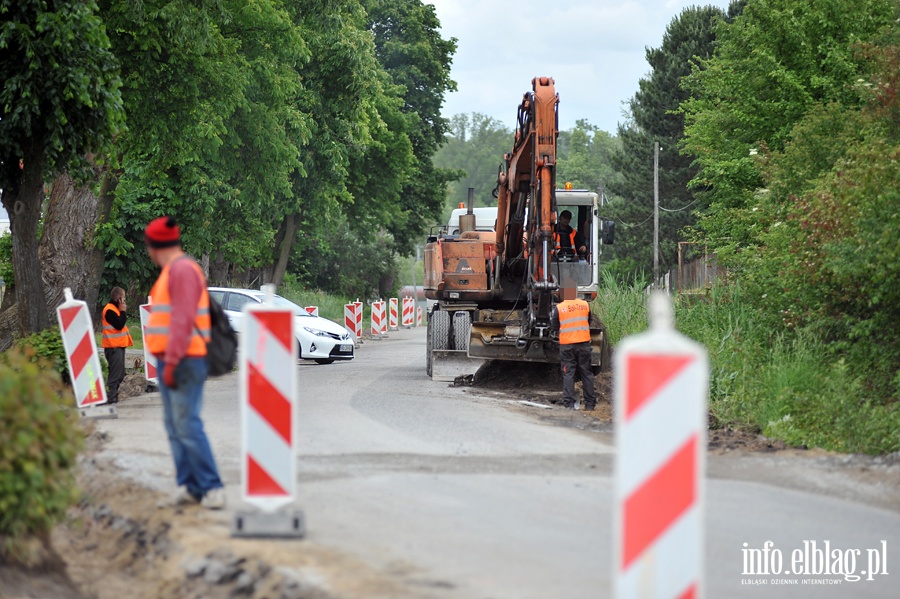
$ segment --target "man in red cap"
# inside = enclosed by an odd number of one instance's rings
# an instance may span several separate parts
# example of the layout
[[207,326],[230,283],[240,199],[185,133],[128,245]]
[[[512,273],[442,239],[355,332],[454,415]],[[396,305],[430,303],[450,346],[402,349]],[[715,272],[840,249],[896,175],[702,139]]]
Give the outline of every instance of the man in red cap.
[[176,479],[180,488],[173,500],[175,505],[200,504],[210,509],[222,509],[225,504],[225,493],[200,415],[203,397],[203,388],[207,373],[206,344],[210,338],[209,297],[203,272],[197,262],[182,250],[179,228],[174,218],[164,216],[154,220],[145,228],[145,241],[150,258],[163,269],[150,294],[151,311],[144,341],[148,349],[158,360],[158,369],[162,373],[160,386],[164,410],[164,421],[176,468]]

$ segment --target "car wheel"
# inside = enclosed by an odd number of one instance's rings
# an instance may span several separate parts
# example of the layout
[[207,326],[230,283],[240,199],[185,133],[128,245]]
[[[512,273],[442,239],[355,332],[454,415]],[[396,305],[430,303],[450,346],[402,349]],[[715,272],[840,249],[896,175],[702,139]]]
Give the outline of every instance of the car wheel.
[[336,360],[332,359],[323,359],[319,358],[321,359],[314,359],[314,361],[318,364],[326,365],[332,363]]

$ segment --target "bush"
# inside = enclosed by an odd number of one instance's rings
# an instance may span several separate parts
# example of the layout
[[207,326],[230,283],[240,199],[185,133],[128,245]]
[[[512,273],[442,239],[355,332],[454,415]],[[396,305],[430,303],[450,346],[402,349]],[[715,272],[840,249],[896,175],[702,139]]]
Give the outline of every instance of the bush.
[[16,342],[18,347],[29,359],[33,363],[41,362],[51,369],[58,373],[63,383],[69,383],[70,380],[64,345],[58,327],[52,326],[42,331],[25,337]]
[[0,555],[16,558],[25,536],[46,534],[76,499],[73,468],[83,442],[75,411],[69,409],[73,404],[72,395],[52,365],[39,358],[34,348],[26,347],[0,354]]

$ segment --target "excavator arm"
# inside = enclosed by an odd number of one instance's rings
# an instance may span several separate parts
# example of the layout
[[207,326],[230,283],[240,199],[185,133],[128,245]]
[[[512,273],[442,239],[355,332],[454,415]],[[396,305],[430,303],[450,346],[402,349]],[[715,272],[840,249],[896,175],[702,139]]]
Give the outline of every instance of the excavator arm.
[[552,77],[540,77],[532,80],[532,91],[525,94],[518,110],[517,125],[512,151],[505,155],[505,173],[502,169],[498,177],[498,213],[495,248],[500,260],[497,276],[525,276],[532,324],[541,329],[549,326],[552,291],[558,288],[558,283],[552,276],[549,262],[554,249],[553,228],[555,217],[554,193],[556,170],[556,153],[558,133],[558,98]]

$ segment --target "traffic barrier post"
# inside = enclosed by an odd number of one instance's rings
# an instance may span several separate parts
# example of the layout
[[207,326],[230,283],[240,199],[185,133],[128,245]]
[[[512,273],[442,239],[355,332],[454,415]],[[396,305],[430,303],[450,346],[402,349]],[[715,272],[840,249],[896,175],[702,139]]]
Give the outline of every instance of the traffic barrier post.
[[398,298],[389,298],[388,303],[388,326],[390,330],[399,330],[398,321]]
[[423,324],[423,322],[424,312],[422,307],[418,306],[417,308],[416,306],[416,326],[420,328]]
[[402,297],[402,312],[401,323],[404,328],[411,328],[413,325],[415,304],[413,297]]
[[624,339],[616,349],[613,372],[616,413],[615,436],[616,440],[614,550],[614,596],[618,599],[644,598],[665,599],[698,598],[703,597],[703,515],[708,383],[708,357],[703,347],[675,331],[671,301],[664,293],[654,293],[650,300],[650,330]]
[[101,418],[117,418],[117,412],[114,406],[107,404],[107,397],[91,318],[86,302],[79,300],[75,300],[70,288],[64,288],[65,301],[56,310],[77,408],[82,417]]
[[249,303],[244,305],[243,312],[239,362],[242,433],[241,454],[241,485],[243,501],[257,509],[253,511],[237,511],[232,526],[232,536],[251,537],[302,537],[304,533],[302,512],[282,509],[296,500],[297,416],[297,401],[295,316],[292,310],[274,304],[274,285],[265,285],[266,300],[263,304]]
[[[146,343],[144,343],[143,353],[144,357],[144,367],[145,379],[154,385],[158,385],[158,376],[156,360],[149,351]],[[140,305],[139,308],[142,336],[143,340],[147,338],[147,329],[152,303],[152,298],[147,298],[150,303]]]
[[378,339],[386,337],[385,330],[385,318],[384,301],[373,301],[371,305],[371,313],[370,317],[371,323],[371,335],[373,339]]
[[354,302],[355,310],[355,334],[358,341],[361,341],[363,333],[363,303],[358,300]]

